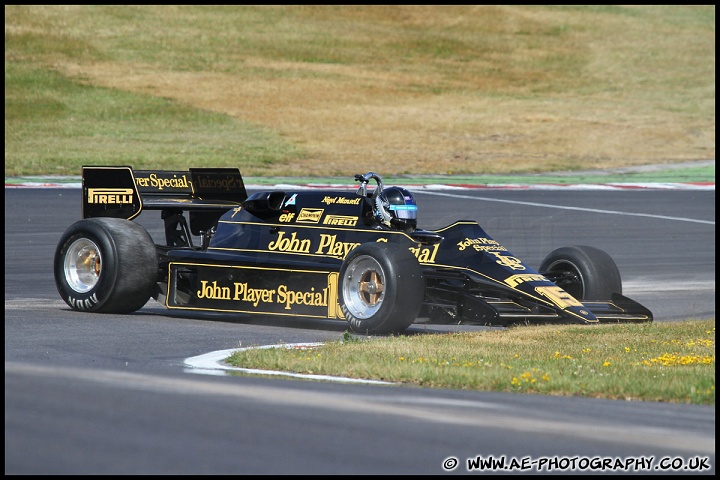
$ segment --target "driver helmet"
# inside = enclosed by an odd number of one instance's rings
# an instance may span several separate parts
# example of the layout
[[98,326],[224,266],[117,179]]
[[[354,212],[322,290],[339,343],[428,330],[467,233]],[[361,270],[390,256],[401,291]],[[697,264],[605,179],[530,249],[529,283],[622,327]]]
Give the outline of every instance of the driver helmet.
[[406,189],[399,187],[390,187],[382,190],[376,199],[375,218],[382,224],[388,227],[409,231],[415,230],[417,223],[417,207],[413,195]]

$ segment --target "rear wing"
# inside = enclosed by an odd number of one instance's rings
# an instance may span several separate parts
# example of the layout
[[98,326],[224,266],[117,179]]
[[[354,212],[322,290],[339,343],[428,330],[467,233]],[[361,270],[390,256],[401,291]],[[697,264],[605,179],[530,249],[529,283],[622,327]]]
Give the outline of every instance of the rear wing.
[[137,217],[143,209],[154,210],[176,210],[222,212],[238,206],[247,199],[247,194],[239,168],[192,168],[187,171],[134,170],[128,166],[84,166],[82,170],[82,218],[101,217],[112,217],[130,219]]

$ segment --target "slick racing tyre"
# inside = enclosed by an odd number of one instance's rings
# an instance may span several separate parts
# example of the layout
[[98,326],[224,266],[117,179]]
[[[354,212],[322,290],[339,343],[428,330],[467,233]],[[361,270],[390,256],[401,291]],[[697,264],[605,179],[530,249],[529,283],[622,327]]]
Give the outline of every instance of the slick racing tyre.
[[340,272],[339,301],[342,311],[354,332],[364,334],[386,334],[402,332],[415,321],[422,305],[425,286],[421,268],[416,258],[407,248],[394,244],[380,242],[363,244],[352,250],[343,262]]
[[103,217],[81,220],[70,226],[61,237],[56,250],[54,262],[54,273],[57,290],[65,301],[73,310],[104,313],[130,313],[144,306],[154,292],[157,284],[158,262],[154,241],[143,227],[129,220]]
[[586,246],[571,246],[556,249],[547,256],[540,265],[539,272],[547,277],[578,300],[606,300],[612,298],[612,293],[622,293],[622,285],[620,273],[613,259],[604,251],[594,247]]

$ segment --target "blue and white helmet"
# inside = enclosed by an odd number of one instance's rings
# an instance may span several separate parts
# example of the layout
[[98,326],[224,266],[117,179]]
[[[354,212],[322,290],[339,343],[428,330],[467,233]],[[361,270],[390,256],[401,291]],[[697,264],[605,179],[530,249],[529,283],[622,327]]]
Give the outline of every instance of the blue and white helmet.
[[390,187],[381,191],[376,199],[375,218],[382,224],[388,227],[409,231],[415,230],[417,226],[417,207],[413,195],[406,189],[399,187]]

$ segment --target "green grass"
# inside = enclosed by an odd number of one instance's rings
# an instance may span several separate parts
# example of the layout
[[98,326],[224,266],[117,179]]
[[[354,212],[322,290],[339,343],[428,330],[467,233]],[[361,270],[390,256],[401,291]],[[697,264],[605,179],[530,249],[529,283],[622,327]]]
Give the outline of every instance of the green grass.
[[82,164],[131,165],[138,169],[180,169],[209,164],[233,165],[242,168],[268,166],[302,154],[297,148],[281,139],[275,131],[227,116],[190,107],[171,100],[150,96],[140,96],[118,90],[75,83],[53,71],[30,68],[25,65],[12,64],[6,67],[5,128],[6,148],[5,153],[6,175],[46,174],[63,175],[77,175]]
[[422,334],[366,338],[346,334],[342,341],[327,342],[318,347],[302,349],[294,348],[248,349],[236,351],[226,362],[237,367],[388,381],[404,385],[435,388],[475,390],[697,404],[715,404],[715,320],[690,320],[678,322],[584,326],[527,326],[467,333]]
[[83,164],[128,164],[138,168],[179,169],[191,166],[239,166],[245,176],[350,176],[358,171],[380,170],[382,175],[538,173],[715,159],[715,6],[45,6],[5,5],[5,175],[79,174]]

